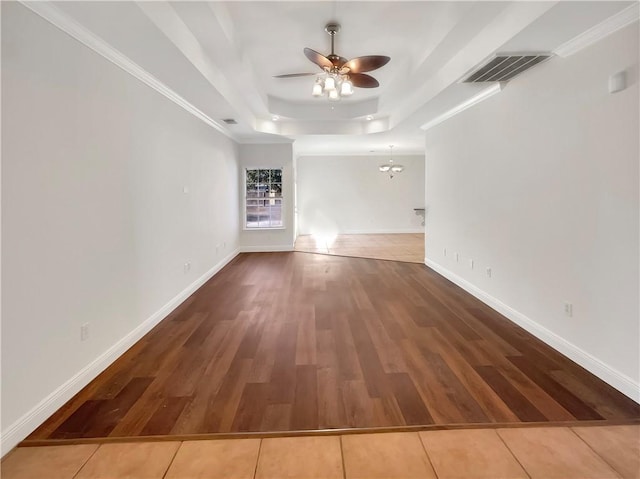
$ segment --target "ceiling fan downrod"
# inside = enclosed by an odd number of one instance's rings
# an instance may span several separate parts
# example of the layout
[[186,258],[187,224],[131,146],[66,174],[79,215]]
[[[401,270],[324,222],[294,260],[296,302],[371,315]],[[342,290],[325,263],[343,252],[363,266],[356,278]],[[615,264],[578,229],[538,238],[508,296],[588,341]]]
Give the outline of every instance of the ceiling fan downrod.
[[335,35],[340,31],[341,27],[338,23],[328,23],[325,27],[325,31],[330,35],[331,39],[331,54],[326,57],[333,62],[332,63],[336,64],[336,60],[339,60],[339,56],[335,55],[334,48],[334,43]]

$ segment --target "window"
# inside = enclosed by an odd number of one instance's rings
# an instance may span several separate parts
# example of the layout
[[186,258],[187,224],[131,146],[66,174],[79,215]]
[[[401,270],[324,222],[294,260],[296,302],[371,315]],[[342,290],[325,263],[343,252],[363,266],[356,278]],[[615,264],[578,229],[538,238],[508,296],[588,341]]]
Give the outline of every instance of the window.
[[283,202],[282,191],[282,168],[276,169],[246,169],[245,176],[245,227],[249,229],[258,228],[283,228],[282,211]]

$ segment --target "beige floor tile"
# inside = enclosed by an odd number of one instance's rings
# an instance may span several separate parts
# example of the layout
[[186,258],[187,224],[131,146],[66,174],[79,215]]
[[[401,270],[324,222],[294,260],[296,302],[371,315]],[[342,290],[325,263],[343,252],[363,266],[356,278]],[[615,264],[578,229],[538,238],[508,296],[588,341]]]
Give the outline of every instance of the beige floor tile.
[[528,476],[494,430],[453,430],[451,431],[438,431],[420,432],[420,436],[435,471],[439,479],[475,479],[480,478],[493,479],[522,478],[527,479]]
[[417,433],[387,433],[385,434],[370,434],[342,436],[344,462],[347,479],[399,479],[436,478]]
[[557,478],[566,479],[604,479],[620,477],[574,433],[568,428],[561,428],[547,427],[545,428],[523,428],[501,429],[497,431],[509,448],[532,479],[542,478],[547,479]]
[[599,455],[623,477],[626,479],[640,479],[640,425],[626,425],[624,426],[582,427],[574,427],[573,430],[577,434]]
[[330,437],[300,437],[263,439],[257,468],[256,479],[342,479],[343,475],[340,439],[337,435]]
[[162,479],[180,445],[178,441],[171,442],[122,443],[112,444],[103,444],[79,472],[75,479]]
[[72,479],[94,452],[98,449],[98,445],[74,445],[68,446],[26,447],[18,448],[9,454],[2,462],[0,466],[0,476],[4,479],[33,479],[37,478],[58,479]]
[[165,477],[167,479],[253,479],[260,445],[260,439],[230,439],[228,440],[208,440],[183,442],[175,457]]

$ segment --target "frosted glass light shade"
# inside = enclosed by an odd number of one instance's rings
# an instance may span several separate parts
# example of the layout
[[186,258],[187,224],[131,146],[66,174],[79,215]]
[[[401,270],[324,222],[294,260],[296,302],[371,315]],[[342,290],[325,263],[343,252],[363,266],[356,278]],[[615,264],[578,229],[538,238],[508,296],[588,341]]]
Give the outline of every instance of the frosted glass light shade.
[[348,80],[347,80],[342,83],[340,92],[342,96],[348,96],[352,94],[353,94],[353,90],[352,83]]
[[335,80],[334,78],[329,76],[329,77],[326,78],[324,84],[324,90],[326,91],[330,91],[335,90],[336,87]]

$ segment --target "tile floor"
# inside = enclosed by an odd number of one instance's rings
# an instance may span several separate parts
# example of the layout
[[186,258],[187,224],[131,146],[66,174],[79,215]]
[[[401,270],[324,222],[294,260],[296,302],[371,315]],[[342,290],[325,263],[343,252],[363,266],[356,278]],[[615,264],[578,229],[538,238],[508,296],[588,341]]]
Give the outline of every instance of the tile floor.
[[457,430],[254,439],[233,439],[124,443],[16,448],[1,463],[1,479],[315,479],[405,479],[420,478],[459,479],[488,478],[554,478],[571,479],[640,478],[640,425],[622,426],[548,427]]
[[333,255],[359,257],[420,263],[424,263],[425,251],[425,235],[421,233],[412,233],[410,234],[361,234],[329,236],[303,235],[297,237],[294,247],[295,251],[328,254]]

